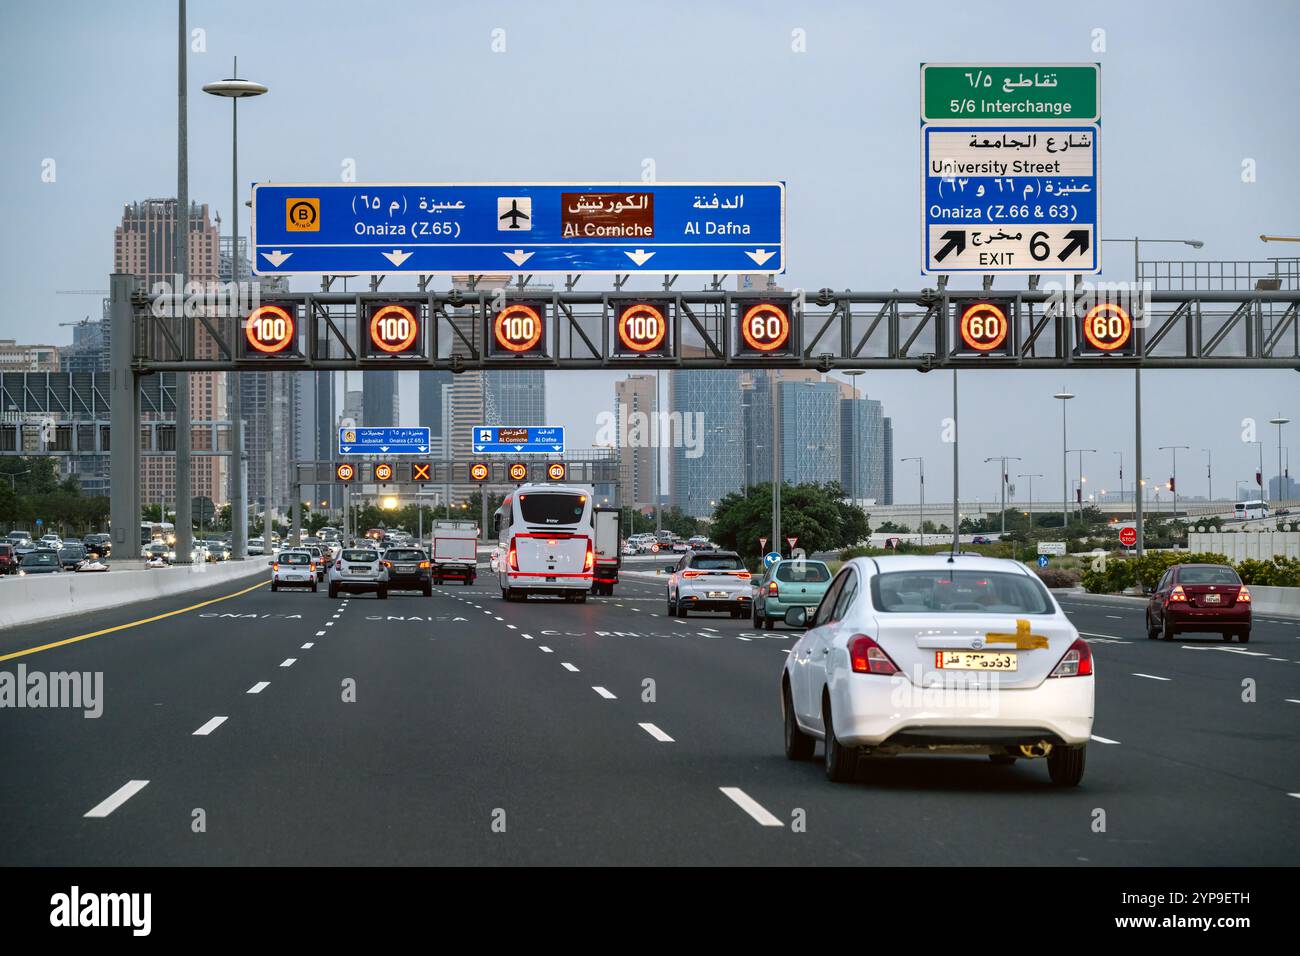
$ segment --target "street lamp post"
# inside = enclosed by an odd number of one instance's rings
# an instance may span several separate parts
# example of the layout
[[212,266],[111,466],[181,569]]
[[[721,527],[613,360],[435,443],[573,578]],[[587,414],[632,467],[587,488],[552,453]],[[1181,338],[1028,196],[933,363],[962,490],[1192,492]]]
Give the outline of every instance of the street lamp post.
[[924,457],[908,457],[900,460],[905,462],[910,461],[914,461],[918,462],[920,509],[918,526],[920,535],[920,543],[924,546],[924,504],[925,500],[924,477]]
[[1083,521],[1083,497],[1082,490],[1086,479],[1083,474],[1082,461],[1082,454],[1086,452],[1089,453],[1097,453],[1096,449],[1082,449],[1068,449],[1067,454],[1076,452],[1079,454],[1078,467],[1078,492],[1077,496],[1079,508],[1079,517],[1081,524]]
[[1068,461],[1066,403],[1075,396],[1063,388],[1060,392],[1054,394],[1054,398],[1062,402],[1062,438],[1063,460],[1062,485],[1062,508],[1063,532],[1068,525]]
[[1205,452],[1207,456],[1207,501],[1213,503],[1212,484],[1212,453],[1210,448],[1200,449]]
[[1266,485],[1264,480],[1262,451],[1263,453],[1263,440],[1258,440],[1250,443],[1257,445],[1259,454],[1256,484],[1259,489],[1259,495],[1261,500],[1268,501]]
[[1001,514],[1001,536],[1005,536],[1006,530],[1006,507],[1007,471],[1007,462],[1011,460],[1022,461],[1022,458],[1013,456],[996,456],[985,459],[985,463],[996,461],[1000,462]]
[[1123,452],[1121,451],[1113,452],[1119,456],[1119,498],[1121,505],[1124,501],[1124,483],[1123,470]]
[[1173,505],[1172,512],[1172,519],[1175,523],[1178,519],[1177,512],[1177,500],[1178,498],[1176,476],[1176,454],[1177,450],[1190,450],[1189,446],[1160,446],[1159,450],[1171,450],[1172,456],[1172,464],[1170,484],[1171,488]]
[[[237,560],[246,555],[248,518],[247,465],[244,448],[243,415],[238,372],[229,372],[227,376],[228,397],[231,420],[231,471],[230,478],[232,509],[232,550]],[[231,78],[204,85],[203,92],[231,99],[232,108],[232,154],[231,257],[231,280],[237,289],[240,281],[238,167],[238,102],[241,98],[259,96],[269,91],[265,85],[238,78],[237,60],[236,56]],[[268,471],[267,484],[269,489],[270,475]]]
[[1033,515],[1034,511],[1034,501],[1032,487],[1033,478],[1040,478],[1045,477],[1041,474],[1019,474],[1017,478],[1027,478],[1029,481],[1028,487],[1029,503],[1029,528],[1032,530],[1034,523]]
[[[1290,419],[1286,418],[1279,413],[1279,415],[1270,420],[1270,424],[1276,424],[1278,432],[1278,491],[1276,499],[1282,501],[1285,497],[1283,484],[1282,446],[1282,427],[1290,422]],[[1263,477],[1261,469],[1261,478]]]

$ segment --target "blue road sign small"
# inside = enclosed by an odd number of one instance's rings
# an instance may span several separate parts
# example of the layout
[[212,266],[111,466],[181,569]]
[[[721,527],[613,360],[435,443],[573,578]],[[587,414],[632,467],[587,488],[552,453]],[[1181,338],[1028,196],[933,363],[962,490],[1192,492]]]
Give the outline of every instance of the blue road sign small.
[[1049,563],[1049,559],[1047,555],[1040,555],[1037,559],[1038,566],[1042,568],[1046,568]]
[[770,552],[763,557],[764,567],[770,567],[782,560],[782,555],[778,552]]
[[428,454],[430,446],[430,431],[428,427],[363,427],[339,428],[339,453],[346,455],[405,455]]
[[784,183],[635,183],[579,184],[256,184],[253,188],[253,269],[258,275],[485,273],[776,273],[784,271]]
[[552,454],[563,453],[565,449],[565,431],[563,426],[478,426],[473,429],[472,449],[475,454]]

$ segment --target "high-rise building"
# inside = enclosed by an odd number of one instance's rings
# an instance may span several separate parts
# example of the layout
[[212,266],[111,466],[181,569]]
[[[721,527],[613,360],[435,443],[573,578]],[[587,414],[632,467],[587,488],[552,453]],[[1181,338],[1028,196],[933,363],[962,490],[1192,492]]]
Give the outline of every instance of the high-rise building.
[[0,371],[15,372],[56,372],[60,370],[60,351],[58,346],[50,345],[32,345],[20,344],[12,339],[0,339]]
[[891,506],[894,502],[894,447],[892,427],[892,419],[886,416],[883,420],[883,447],[884,469],[883,486],[884,490],[882,503]]
[[399,423],[398,373],[394,371],[373,371],[367,370],[362,372],[362,382],[363,400],[362,414],[357,418],[358,423],[365,427],[395,427]]
[[1288,475],[1278,475],[1268,478],[1268,495],[1271,502],[1296,500],[1300,495],[1300,483]]
[[863,396],[858,398],[842,397],[840,410],[841,456],[840,482],[850,498],[884,503],[886,462],[883,406],[881,402]]
[[722,496],[741,489],[745,454],[744,419],[741,400],[742,371],[730,369],[671,371],[669,388],[673,429],[671,453],[670,503],[697,517],[709,516]]
[[539,369],[511,369],[507,370],[488,370],[483,373],[484,401],[484,420],[479,424],[517,426],[537,426],[546,424],[545,389],[545,373]]
[[784,381],[780,382],[781,446],[781,469],[783,480],[791,484],[839,482],[841,475],[840,388],[834,381]]
[[[148,292],[164,282],[169,289],[174,283],[174,237],[179,217],[177,199],[161,198],[124,204],[122,222],[114,231],[114,272],[134,274]],[[190,281],[203,285],[217,282],[220,274],[220,237],[206,204],[191,203],[185,217],[188,234],[188,272]],[[224,377],[219,373],[189,373],[191,416],[192,421],[219,421],[228,418]],[[175,507],[175,458],[147,456],[141,459],[141,501]],[[196,455],[191,465],[191,494],[222,502],[228,500],[226,459],[222,456]],[[205,358],[216,358],[217,346],[206,336],[197,336],[196,354]]]
[[618,439],[619,471],[619,488],[618,497],[621,505],[641,508],[654,504],[655,486],[655,457],[659,454],[655,400],[656,378],[650,374],[635,374],[615,383],[615,417]]
[[454,376],[450,371],[434,370],[423,370],[418,372],[418,398],[419,418],[418,425],[429,427],[432,438],[440,438],[444,432],[445,387],[450,386]]

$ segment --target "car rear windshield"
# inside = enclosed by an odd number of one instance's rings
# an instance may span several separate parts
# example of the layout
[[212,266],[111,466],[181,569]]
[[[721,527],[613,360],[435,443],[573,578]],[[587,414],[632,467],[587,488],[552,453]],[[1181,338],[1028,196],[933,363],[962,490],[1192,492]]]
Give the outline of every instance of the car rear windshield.
[[1180,569],[1178,573],[1178,583],[1182,584],[1203,585],[1239,585],[1241,581],[1235,571],[1226,567],[1208,566],[1206,567],[1188,567]]
[[71,545],[63,548],[59,551],[61,556],[79,556],[85,554],[85,548],[80,545]]
[[577,523],[582,517],[585,507],[585,496],[565,493],[532,493],[519,496],[519,507],[523,521],[528,524],[559,524],[568,525]]
[[387,560],[408,561],[415,561],[422,560],[426,557],[422,551],[414,549],[390,549],[385,556]]
[[743,570],[743,565],[738,557],[734,556],[718,555],[716,556],[701,556],[694,558],[691,562],[690,567],[699,570]]
[[23,557],[22,564],[28,566],[44,566],[57,564],[58,560],[57,556],[51,553],[40,553],[32,552]]
[[366,563],[374,562],[378,558],[377,553],[371,550],[346,550],[342,552],[342,559],[349,562]]
[[829,570],[825,564],[818,562],[802,562],[793,561],[780,563],[776,570],[776,577],[779,581],[797,583],[814,583],[830,581],[831,576]]
[[282,553],[279,558],[280,563],[288,565],[307,565],[311,563],[311,556],[307,554],[298,552],[300,553]]
[[12,545],[4,544],[0,546],[0,554],[12,554],[13,550]]
[[1045,589],[1036,578],[1014,573],[940,569],[881,573],[873,577],[871,583],[873,605],[880,611],[890,613],[939,613],[1050,614],[1055,610]]

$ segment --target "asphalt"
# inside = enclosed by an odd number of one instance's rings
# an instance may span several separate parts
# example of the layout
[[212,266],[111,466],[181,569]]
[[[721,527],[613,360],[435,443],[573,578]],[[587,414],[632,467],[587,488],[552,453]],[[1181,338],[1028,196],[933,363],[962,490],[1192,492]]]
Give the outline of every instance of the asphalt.
[[[0,633],[0,657],[171,611],[182,613],[0,661],[0,669],[103,672],[103,716],[92,720],[73,709],[1,709],[0,863],[48,865],[453,864],[837,864],[1292,865],[1300,831],[1300,621],[1258,617],[1250,644],[1223,644],[1217,637],[1166,642],[1145,640],[1141,606],[1062,594],[1062,605],[1094,645],[1097,667],[1097,720],[1085,778],[1077,790],[1052,789],[1041,760],[1000,767],[975,757],[904,757],[868,760],[852,785],[826,782],[820,762],[792,763],[783,757],[777,681],[795,630],[760,631],[721,614],[668,619],[660,581],[627,579],[608,597],[577,606],[544,599],[506,604],[486,573],[473,588],[448,584],[428,599],[413,593],[331,600],[325,592],[271,591],[254,578],[163,602]],[[131,781],[149,781],[103,817],[84,816]]]

